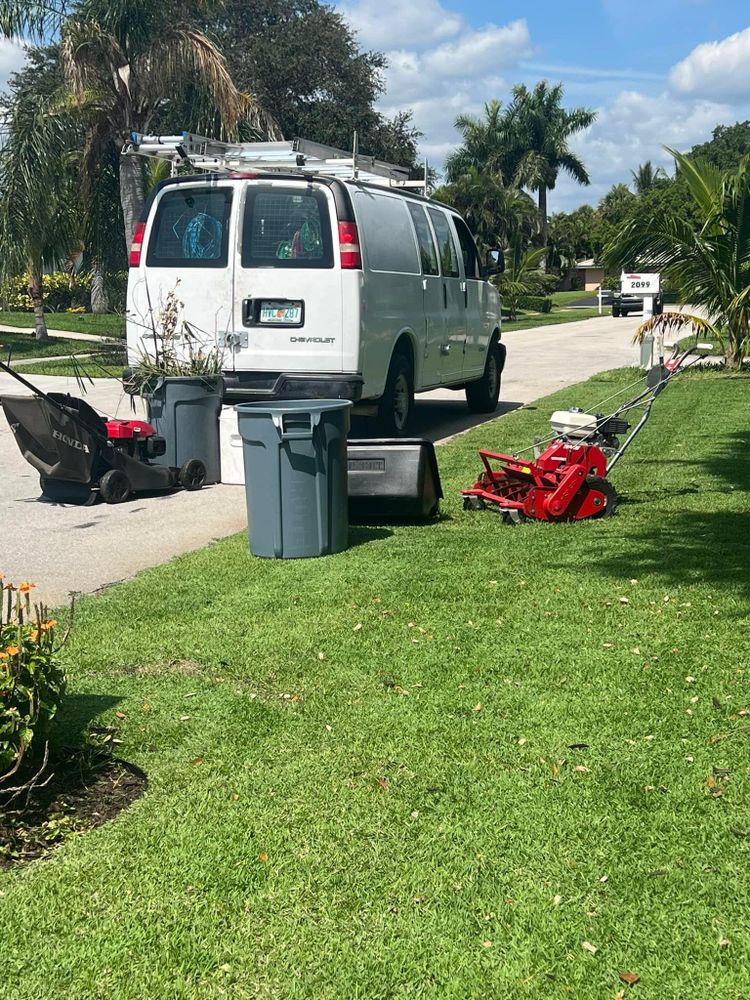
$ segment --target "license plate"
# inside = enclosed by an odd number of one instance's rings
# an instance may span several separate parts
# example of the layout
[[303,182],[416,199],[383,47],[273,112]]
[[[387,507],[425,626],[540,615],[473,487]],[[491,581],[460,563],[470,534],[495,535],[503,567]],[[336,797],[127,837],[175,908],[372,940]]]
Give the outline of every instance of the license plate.
[[260,323],[272,325],[274,324],[283,325],[300,325],[302,318],[302,302],[281,302],[267,301],[261,303],[260,312]]

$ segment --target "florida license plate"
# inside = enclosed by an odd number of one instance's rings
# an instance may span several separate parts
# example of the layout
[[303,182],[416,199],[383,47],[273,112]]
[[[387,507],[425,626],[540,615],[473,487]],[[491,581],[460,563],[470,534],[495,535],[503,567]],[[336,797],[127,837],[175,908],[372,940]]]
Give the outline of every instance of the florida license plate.
[[295,302],[263,301],[260,308],[260,324],[299,325],[302,320],[302,302]]

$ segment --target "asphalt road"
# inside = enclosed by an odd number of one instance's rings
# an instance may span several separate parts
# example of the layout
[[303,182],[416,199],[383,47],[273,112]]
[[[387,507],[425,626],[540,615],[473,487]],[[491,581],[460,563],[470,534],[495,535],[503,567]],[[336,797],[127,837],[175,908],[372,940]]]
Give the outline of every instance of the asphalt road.
[[[86,508],[40,503],[37,473],[21,457],[5,418],[0,415],[0,572],[13,581],[30,580],[37,583],[36,595],[53,606],[66,602],[70,591],[89,593],[247,527],[244,488],[233,486],[213,486],[194,493],[177,492],[167,495],[135,499],[118,507],[101,504]],[[550,392],[589,377],[596,372],[637,362],[637,352],[631,337],[641,318],[616,319],[604,318],[506,333],[508,355],[498,415],[504,413]],[[439,390],[418,397],[414,434],[440,442],[472,426],[494,418],[472,416],[467,412],[463,393]],[[114,380],[98,380],[86,399],[109,416],[129,416],[130,400]],[[41,376],[34,380],[44,389],[78,393],[74,380]],[[20,391],[11,377],[0,373],[0,395]],[[498,430],[488,431],[488,445],[500,445]]]

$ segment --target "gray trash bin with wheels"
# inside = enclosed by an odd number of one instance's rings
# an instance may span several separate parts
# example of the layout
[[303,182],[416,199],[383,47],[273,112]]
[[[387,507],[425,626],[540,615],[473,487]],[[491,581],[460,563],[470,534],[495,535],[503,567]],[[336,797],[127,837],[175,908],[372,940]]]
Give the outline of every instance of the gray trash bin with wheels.
[[254,555],[269,558],[297,558],[314,557],[346,550],[348,543],[347,449],[351,402],[343,400],[292,400],[275,402],[239,404],[235,406],[243,446],[250,546]]
[[160,436],[164,437],[167,445],[165,454],[155,460],[160,464],[181,468],[190,460],[199,459],[206,468],[206,483],[211,484],[220,482],[219,416],[221,411],[222,379],[192,376],[188,377],[161,377],[144,387],[142,394],[147,404],[148,418]]

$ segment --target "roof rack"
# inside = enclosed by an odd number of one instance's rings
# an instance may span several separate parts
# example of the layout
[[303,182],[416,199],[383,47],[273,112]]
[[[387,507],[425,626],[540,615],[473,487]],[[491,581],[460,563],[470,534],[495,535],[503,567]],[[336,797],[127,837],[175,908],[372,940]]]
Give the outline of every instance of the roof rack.
[[427,168],[425,163],[425,180],[410,180],[408,169],[358,153],[358,135],[354,134],[352,153],[299,138],[286,141],[231,143],[196,135],[186,131],[178,135],[144,135],[134,131],[122,154],[136,154],[171,162],[174,175],[180,166],[188,166],[196,170],[227,173],[249,170],[263,172],[298,172],[302,174],[321,174],[346,180],[358,180],[390,187],[422,188],[426,194]]

